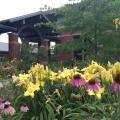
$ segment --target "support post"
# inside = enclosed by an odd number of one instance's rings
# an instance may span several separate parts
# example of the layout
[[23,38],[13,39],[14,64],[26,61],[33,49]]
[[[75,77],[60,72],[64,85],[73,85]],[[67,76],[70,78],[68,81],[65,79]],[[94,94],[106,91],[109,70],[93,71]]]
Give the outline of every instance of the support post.
[[47,63],[48,65],[49,59],[49,40],[48,39],[44,39],[42,42],[40,47],[43,48],[43,53],[44,51],[43,55],[44,54],[42,61],[42,63],[46,65]]
[[9,58],[12,59],[17,59],[18,60],[19,59],[20,47],[18,41],[18,35],[15,33],[8,33],[9,45]]

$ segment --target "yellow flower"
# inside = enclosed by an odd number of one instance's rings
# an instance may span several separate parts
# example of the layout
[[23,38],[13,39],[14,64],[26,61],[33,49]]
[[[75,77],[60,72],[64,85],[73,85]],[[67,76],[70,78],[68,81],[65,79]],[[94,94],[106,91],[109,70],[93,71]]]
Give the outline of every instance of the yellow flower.
[[112,63],[108,61],[107,68],[110,69],[114,66],[113,65]]
[[53,92],[55,93],[60,97],[61,96],[59,90],[60,89],[57,89]]
[[85,73],[84,76],[84,78],[88,81],[96,78],[96,74]]
[[96,74],[94,73],[99,72],[105,69],[105,68],[98,64],[97,62],[93,61],[92,61],[90,65],[87,67],[82,69],[81,71],[88,72],[86,73]]
[[109,71],[104,70],[104,71],[101,72],[101,79],[106,80],[112,82],[113,80],[113,76],[111,72]]
[[115,18],[113,21],[114,24],[116,25],[120,25],[120,18]]
[[12,79],[14,83],[18,82],[19,78],[20,77],[18,77],[14,75],[13,74]]
[[71,70],[66,68],[63,68],[63,71],[59,71],[58,74],[57,79],[61,80],[62,82],[66,83],[70,82],[71,78]]
[[39,86],[41,85],[37,84],[33,84],[31,81],[28,86],[26,92],[25,90],[24,96],[31,96],[33,99],[34,95],[34,92],[40,90],[40,87]]
[[112,72],[110,73],[113,74],[113,78],[117,73],[120,73],[120,62],[115,62],[117,63],[111,64],[109,62],[108,67],[108,71]]
[[52,71],[50,71],[50,80],[54,80],[53,81],[57,80],[57,73],[56,73]]
[[[29,76],[30,78],[29,74],[19,74],[18,78],[18,82],[17,85],[22,86],[20,85],[27,86],[29,82]],[[15,79],[14,78],[14,80],[15,80]]]
[[99,99],[101,99],[101,95],[104,91],[104,88],[100,88],[98,91],[88,90],[87,91],[89,95],[94,95]]
[[39,83],[40,87],[44,87],[44,81],[40,81]]
[[114,65],[116,69],[116,72],[119,73],[120,73],[120,62],[116,62]]
[[32,76],[32,79],[29,81],[33,81],[39,84],[41,85],[39,86],[44,86],[44,81],[47,77],[48,79],[51,72],[52,71],[47,68],[49,67],[39,64],[34,65],[36,66],[32,66],[28,73]]
[[115,18],[113,21],[114,25],[115,23],[116,31],[118,30],[118,25],[120,25],[120,18]]

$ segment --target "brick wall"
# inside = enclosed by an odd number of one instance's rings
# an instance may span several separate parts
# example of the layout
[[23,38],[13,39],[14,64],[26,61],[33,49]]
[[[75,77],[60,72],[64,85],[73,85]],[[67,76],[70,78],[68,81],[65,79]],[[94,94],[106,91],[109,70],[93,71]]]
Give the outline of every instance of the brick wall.
[[19,53],[20,47],[18,41],[18,36],[14,33],[9,33],[8,35],[9,39],[8,37],[9,41],[9,58],[11,59],[15,59],[13,58],[19,59]]
[[[57,62],[66,62],[73,59],[74,55],[73,52],[64,52],[59,50],[58,52],[57,50],[56,57]],[[73,39],[73,35],[68,34],[64,34],[59,36],[58,35],[59,40],[59,44],[61,44],[65,42],[65,41],[69,41]]]

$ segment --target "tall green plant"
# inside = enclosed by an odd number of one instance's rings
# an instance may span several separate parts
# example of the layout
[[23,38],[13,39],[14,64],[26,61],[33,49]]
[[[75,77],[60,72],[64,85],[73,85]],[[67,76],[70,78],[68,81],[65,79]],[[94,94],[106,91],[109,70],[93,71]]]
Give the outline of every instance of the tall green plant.
[[36,45],[30,45],[27,43],[23,43],[21,47],[21,58],[20,69],[28,70],[31,66],[33,64],[38,63],[36,62],[41,62],[45,56],[44,51],[44,49],[42,48],[38,48],[38,46]]
[[[119,36],[119,32],[115,32],[115,27],[113,23],[112,22],[114,18],[118,18],[120,16],[119,14],[120,10],[119,5],[120,7],[120,1],[118,0],[112,1],[114,0],[83,0],[79,3],[71,5],[67,5],[61,8],[55,10],[55,13],[60,14],[61,14],[64,16],[64,20],[53,23],[52,26],[59,31],[64,31],[71,32],[80,31],[82,37],[83,36],[85,38],[89,38],[89,39],[91,42],[91,46],[93,46],[93,50],[88,52],[92,53],[90,54],[92,55],[90,56],[95,55],[91,58],[99,60],[101,59],[104,60],[105,57],[107,60],[111,59],[112,61],[116,59],[118,60],[115,55],[114,52],[118,52],[120,50],[116,49],[118,48]],[[101,46],[99,45],[103,46],[102,49],[102,50],[97,46]],[[88,59],[90,58],[88,55]]]

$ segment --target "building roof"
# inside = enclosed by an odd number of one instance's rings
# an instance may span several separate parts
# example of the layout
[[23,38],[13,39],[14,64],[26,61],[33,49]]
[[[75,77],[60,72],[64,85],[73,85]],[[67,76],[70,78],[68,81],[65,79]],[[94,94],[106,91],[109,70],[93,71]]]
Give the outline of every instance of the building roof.
[[[64,17],[61,15],[56,15],[50,10],[48,11],[40,11],[28,14],[25,15],[12,18],[0,21],[1,26],[0,33],[0,34],[10,32],[16,32],[21,39],[23,40],[27,40],[31,42],[35,41],[35,42],[37,41],[42,42],[40,41],[46,38],[48,38],[52,39],[51,37],[55,36],[54,35],[54,31],[52,27],[51,29],[51,27],[44,24],[42,23],[46,23],[50,21],[52,21],[50,22],[56,21]],[[38,25],[36,27],[36,24],[40,24]],[[4,26],[3,28],[1,27]],[[5,27],[6,25],[6,29]]]
[[[50,11],[43,11],[45,12],[41,11],[37,11],[39,12],[36,12],[24,15],[12,18],[0,21],[0,23],[3,23],[8,21],[12,23],[13,22],[14,22],[25,19],[33,17],[39,15],[43,15],[45,18],[45,15],[52,14]],[[48,19],[47,17],[46,19]]]
[[0,33],[3,33],[7,31],[9,32],[10,31],[16,31],[17,29],[13,27],[1,24],[0,25]]

